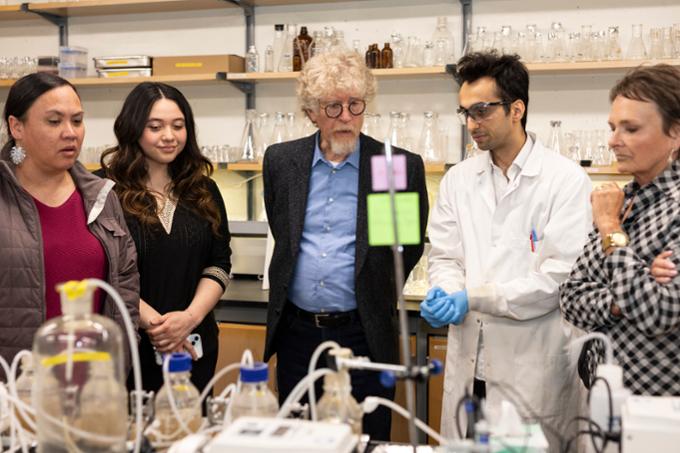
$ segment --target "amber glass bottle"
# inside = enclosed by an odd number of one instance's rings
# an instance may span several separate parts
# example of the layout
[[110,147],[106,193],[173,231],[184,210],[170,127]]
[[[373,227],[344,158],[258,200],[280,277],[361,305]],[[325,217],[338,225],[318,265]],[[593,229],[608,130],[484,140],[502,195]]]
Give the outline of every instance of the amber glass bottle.
[[384,43],[384,47],[381,52],[381,68],[393,68],[393,52],[390,46],[390,43]]
[[305,63],[310,57],[310,50],[312,42],[312,37],[308,33],[307,26],[302,26],[300,32],[299,36],[295,38],[293,48],[293,71],[300,71]]

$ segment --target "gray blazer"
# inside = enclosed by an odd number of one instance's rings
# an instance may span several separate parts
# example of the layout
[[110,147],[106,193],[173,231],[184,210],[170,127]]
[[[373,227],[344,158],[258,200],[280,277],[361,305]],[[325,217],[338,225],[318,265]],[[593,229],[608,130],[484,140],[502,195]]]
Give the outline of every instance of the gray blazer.
[[[298,254],[304,223],[316,134],[297,140],[270,146],[265,153],[263,167],[264,199],[270,227],[275,240],[275,245],[269,271],[270,288],[267,321],[266,347],[264,357],[266,362],[276,351],[276,330],[286,302],[290,282]],[[363,134],[361,138],[355,260],[355,287],[359,317],[365,332],[372,361],[398,363],[398,329],[392,252],[390,247],[369,247],[366,199],[371,190],[371,156],[383,153],[383,144]],[[395,153],[407,155],[407,191],[419,193],[420,211],[420,233],[423,240],[428,216],[428,202],[423,161],[420,156],[398,148],[394,148]],[[404,272],[407,276],[420,258],[424,248],[422,240],[420,245],[404,246]]]

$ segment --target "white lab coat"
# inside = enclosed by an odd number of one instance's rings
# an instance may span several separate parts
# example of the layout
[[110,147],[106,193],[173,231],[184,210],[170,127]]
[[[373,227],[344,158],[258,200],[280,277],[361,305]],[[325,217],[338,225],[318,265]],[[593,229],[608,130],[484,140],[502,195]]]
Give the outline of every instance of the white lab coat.
[[[558,285],[566,279],[592,228],[590,201],[591,184],[586,172],[574,163],[540,144],[532,134],[534,145],[518,177],[508,185],[507,192],[496,206],[489,152],[464,161],[451,168],[441,181],[440,191],[428,225],[428,234],[432,246],[429,256],[429,279],[432,286],[438,285],[448,292],[468,289],[470,311],[460,326],[449,325],[441,430],[448,439],[456,437],[456,405],[466,388],[471,394],[477,356],[480,322],[484,323],[483,330],[488,409],[497,412],[503,399],[516,400],[503,395],[494,383],[516,390],[536,414],[563,433],[565,425],[580,409],[580,389],[575,364],[570,362],[565,346],[577,332],[562,321],[559,308]],[[533,228],[538,237],[532,253],[530,235]],[[521,416],[528,417],[528,412],[519,406]],[[463,417],[460,422],[464,433],[466,423]]]

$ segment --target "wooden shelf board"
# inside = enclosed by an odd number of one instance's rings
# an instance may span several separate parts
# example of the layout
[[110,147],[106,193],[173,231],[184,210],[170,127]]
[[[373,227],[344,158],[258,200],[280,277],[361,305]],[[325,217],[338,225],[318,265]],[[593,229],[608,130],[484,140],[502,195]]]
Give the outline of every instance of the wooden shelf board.
[[565,74],[578,73],[589,74],[607,72],[619,72],[629,70],[641,65],[653,65],[659,63],[666,63],[675,66],[680,66],[680,59],[673,59],[669,60],[633,60],[611,61],[585,62],[547,63],[531,63],[526,65],[531,74],[554,74],[567,73]]
[[122,14],[131,14],[188,11],[237,7],[236,5],[223,0],[110,0],[83,0],[79,1],[55,2],[32,4],[31,9],[47,12],[61,16],[88,16]]
[[22,20],[31,19],[30,15],[28,15],[21,11],[21,5],[6,5],[0,6],[0,21]]
[[[227,170],[232,171],[253,171],[258,172],[262,170],[262,164],[258,162],[237,162],[233,163],[227,163]],[[431,174],[443,174],[446,170],[446,164],[425,164],[426,173]]]
[[[161,82],[173,84],[199,84],[217,82],[223,83],[215,74],[192,74],[188,75],[171,75],[143,77],[123,77],[101,78],[96,77],[76,78],[69,79],[69,81],[78,87],[93,86],[104,86],[135,85],[139,83],[147,81],[152,82]],[[16,81],[14,80],[0,80],[0,87],[9,87]]]
[[[412,77],[435,76],[445,76],[447,73],[443,66],[435,67],[404,68],[386,69],[373,69],[372,72],[378,78],[391,78]],[[227,80],[243,82],[269,82],[276,81],[295,80],[298,76],[298,72],[254,72],[252,73],[227,73]]]
[[300,4],[313,4],[334,3],[345,2],[348,0],[253,0],[251,3],[255,6],[280,6]]
[[227,170],[232,171],[253,171],[258,172],[262,170],[262,164],[259,162],[237,162],[233,163],[227,163]]
[[601,175],[622,176],[630,176],[629,174],[620,172],[615,164],[614,165],[608,166],[583,167],[589,175]]

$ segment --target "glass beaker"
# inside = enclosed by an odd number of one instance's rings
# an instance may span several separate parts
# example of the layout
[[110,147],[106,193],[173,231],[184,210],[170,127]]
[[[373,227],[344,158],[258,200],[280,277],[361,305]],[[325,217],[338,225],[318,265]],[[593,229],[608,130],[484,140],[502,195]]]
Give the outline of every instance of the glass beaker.
[[643,24],[632,24],[632,36],[628,47],[627,56],[628,59],[634,59],[632,60],[642,59],[646,58],[647,54],[645,46],[643,39]]

